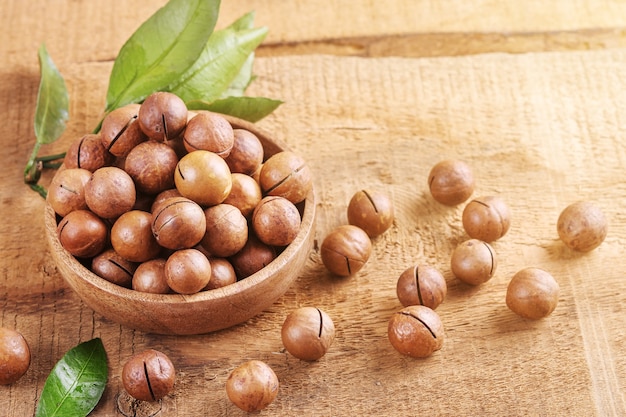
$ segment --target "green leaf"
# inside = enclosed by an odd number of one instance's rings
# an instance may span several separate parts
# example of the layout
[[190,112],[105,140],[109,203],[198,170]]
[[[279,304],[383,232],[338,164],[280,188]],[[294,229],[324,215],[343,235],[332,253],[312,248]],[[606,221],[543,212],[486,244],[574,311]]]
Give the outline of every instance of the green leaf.
[[58,139],[65,129],[67,121],[69,117],[69,97],[64,80],[48,53],[44,44],[39,47],[38,55],[41,75],[36,106],[34,124],[34,129],[37,142],[41,144],[48,144]]
[[171,0],[141,25],[122,47],[116,59],[110,77],[106,103],[106,112],[132,102],[139,102],[153,92],[165,89],[196,61],[206,44],[214,28],[218,16],[220,0]]
[[241,68],[239,73],[224,92],[221,94],[220,98],[235,97],[243,96],[247,88],[255,78],[253,75],[253,66],[255,55],[253,51],[248,57],[248,58]]
[[261,97],[230,97],[209,102],[198,100],[193,100],[186,103],[189,110],[207,110],[219,113],[231,115],[251,122],[256,122],[260,120],[271,113],[283,103],[282,101]]
[[[267,28],[246,28],[254,14],[250,13],[224,29],[215,32],[209,39],[197,61],[167,89],[182,98],[184,101],[199,100],[210,102],[221,97],[231,84],[241,73],[242,69],[246,63],[251,66],[249,59],[250,55],[265,38],[268,32]],[[250,80],[242,80],[246,85]]]
[[104,347],[100,338],[96,338],[80,344],[69,351],[59,360],[46,380],[36,411],[35,417],[62,417],[69,416],[76,417],[87,416],[99,402],[106,385],[108,370],[106,354]]

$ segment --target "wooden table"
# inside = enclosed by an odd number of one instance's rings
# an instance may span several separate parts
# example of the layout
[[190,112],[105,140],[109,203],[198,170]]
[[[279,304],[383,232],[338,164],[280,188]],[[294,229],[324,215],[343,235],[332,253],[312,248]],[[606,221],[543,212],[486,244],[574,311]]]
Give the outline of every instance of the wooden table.
[[[269,0],[223,2],[219,25],[223,26],[249,10],[257,10],[257,24],[270,27],[270,35],[259,49],[255,69],[258,77],[248,94],[280,98],[286,103],[259,124],[306,157],[313,171],[318,195],[317,241],[321,241],[332,228],[346,222],[345,208],[352,194],[362,188],[381,189],[392,195],[397,215],[393,228],[374,241],[373,255],[361,273],[343,280],[328,275],[315,248],[295,285],[269,310],[240,326],[212,334],[188,337],[158,336],[127,329],[94,313],[69,289],[53,264],[43,237],[43,200],[22,183],[22,170],[34,143],[32,124],[39,77],[36,50],[43,41],[69,85],[72,117],[62,138],[41,153],[62,152],[75,137],[91,130],[101,114],[112,61],[126,38],[165,1],[123,2],[5,0],[2,4],[0,54],[0,131],[3,145],[0,198],[0,325],[21,330],[32,348],[32,364],[27,374],[14,385],[0,387],[0,416],[31,416],[48,373],[65,352],[82,341],[101,336],[107,350],[110,372],[106,390],[93,416],[215,416],[244,414],[228,401],[223,387],[230,370],[247,359],[262,359],[273,367],[282,383],[277,400],[260,415],[345,416],[369,415],[626,416],[626,332],[624,263],[626,235],[625,198],[626,60],[626,3],[617,0],[479,1],[393,0],[386,2],[327,0],[281,2]],[[494,245],[500,262],[494,279],[477,288],[461,284],[449,271],[450,252],[467,237],[460,223],[461,206],[450,208],[434,202],[425,183],[430,167],[443,158],[462,158],[471,164],[478,180],[475,195],[501,195],[514,213],[511,231]],[[449,284],[448,297],[438,309],[447,333],[443,349],[424,361],[403,357],[391,348],[386,335],[389,316],[401,307],[394,293],[398,274],[418,261],[439,267]],[[175,391],[158,404],[128,404],[120,379],[121,368],[128,357],[146,347],[166,351],[178,368]],[[279,329],[287,312],[305,304],[325,309],[335,321],[338,335],[329,353],[318,362],[303,362],[284,352]],[[554,275],[562,287],[558,307],[550,317],[535,322],[518,318],[505,307],[504,298],[510,276],[525,266],[543,267]],[[596,201],[610,221],[609,236],[596,251],[580,255],[565,248],[556,235],[556,219],[564,206],[581,199]]]

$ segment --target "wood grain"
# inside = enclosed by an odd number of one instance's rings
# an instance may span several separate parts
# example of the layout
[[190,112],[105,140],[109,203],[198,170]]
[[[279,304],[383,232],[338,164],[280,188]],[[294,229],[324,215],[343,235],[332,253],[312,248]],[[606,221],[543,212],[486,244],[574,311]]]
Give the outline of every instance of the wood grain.
[[[259,57],[255,67],[258,77],[248,93],[280,98],[286,103],[259,124],[305,157],[313,169],[318,195],[316,245],[295,285],[267,311],[241,325],[209,335],[184,337],[156,335],[133,331],[101,317],[84,304],[63,281],[44,243],[43,200],[22,183],[21,172],[33,144],[32,123],[38,83],[37,48],[43,39],[66,79],[71,95],[71,120],[62,140],[41,150],[43,154],[64,150],[75,137],[94,127],[102,110],[112,57],[140,20],[146,18],[160,2],[144,2],[125,9],[119,1],[98,4],[85,1],[13,2],[4,4],[0,73],[0,108],[6,120],[1,124],[0,221],[0,325],[19,329],[30,343],[33,360],[28,373],[13,386],[0,387],[0,415],[31,416],[47,375],[56,361],[73,346],[95,336],[103,338],[110,365],[109,383],[93,416],[148,416],[246,415],[229,403],[223,388],[229,372],[246,359],[262,359],[272,366],[282,383],[277,400],[262,415],[346,416],[351,415],[626,416],[626,334],[623,268],[626,222],[621,203],[626,193],[624,135],[626,99],[626,50],[619,48],[624,4],[618,1],[501,2],[479,1],[450,3],[429,1],[391,1],[388,13],[370,1],[354,12],[356,24],[344,27],[327,18],[331,13],[346,13],[339,2],[224,1],[225,22],[258,5],[258,22],[271,24],[270,44],[337,39],[372,39],[435,36],[449,52],[460,38],[480,41],[481,33],[541,33],[579,36],[568,52],[509,54],[492,49],[493,42],[438,58],[360,58],[315,54]],[[466,237],[460,222],[461,207],[447,208],[431,200],[425,181],[433,163],[450,156],[470,162],[478,181],[476,195],[498,194],[508,201],[514,216],[509,234],[494,244],[500,263],[494,279],[477,288],[462,284],[451,275],[448,264],[451,250]],[[438,309],[447,332],[443,349],[426,360],[412,360],[396,353],[385,338],[388,317],[401,307],[395,296],[395,280],[405,268],[418,261],[440,267],[449,285],[448,297]],[[357,276],[338,280],[324,271],[317,248],[328,231],[346,221],[345,209],[352,194],[363,187],[383,189],[392,195],[398,216],[393,227],[374,242],[374,255]],[[174,392],[159,404],[139,404],[126,397],[119,377],[124,362],[134,353],[146,348],[160,349],[171,357],[179,373]],[[287,313],[304,304],[323,308],[334,320],[338,334],[328,354],[319,362],[301,362],[284,351],[279,329]],[[506,286],[513,273],[527,265],[547,268],[561,284],[560,304],[549,318],[534,322],[517,318],[504,305]],[[567,250],[557,239],[555,221],[566,204],[583,198],[601,205],[610,222],[608,238],[596,251],[582,255]],[[597,30],[611,41],[590,52],[586,46],[587,32]],[[377,25],[365,26],[378,12],[383,13]],[[529,43],[519,51],[545,50]]]

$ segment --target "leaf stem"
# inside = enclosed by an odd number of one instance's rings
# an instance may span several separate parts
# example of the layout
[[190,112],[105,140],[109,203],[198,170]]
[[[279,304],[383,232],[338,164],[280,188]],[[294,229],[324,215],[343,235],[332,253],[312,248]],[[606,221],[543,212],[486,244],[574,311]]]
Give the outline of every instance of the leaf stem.
[[38,181],[41,173],[41,169],[37,160],[37,155],[41,146],[41,142],[36,142],[34,146],[29,159],[25,167],[24,174],[24,182],[27,184],[36,184]]

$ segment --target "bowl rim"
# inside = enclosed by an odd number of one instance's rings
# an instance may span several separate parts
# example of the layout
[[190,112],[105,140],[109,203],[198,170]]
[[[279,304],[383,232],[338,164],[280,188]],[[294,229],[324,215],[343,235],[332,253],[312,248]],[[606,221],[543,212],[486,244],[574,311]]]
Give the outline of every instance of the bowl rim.
[[[103,292],[131,301],[135,301],[145,304],[177,304],[204,303],[214,300],[227,299],[250,290],[269,278],[288,263],[306,244],[314,228],[316,207],[314,183],[311,188],[303,202],[299,203],[303,206],[302,210],[301,227],[295,239],[280,252],[276,258],[262,269],[251,275],[226,286],[189,295],[172,293],[166,294],[158,294],[143,292],[120,286],[105,279],[94,273],[62,246],[56,233],[51,233],[57,229],[57,216],[50,204],[46,202],[44,215],[46,228],[45,233],[49,235],[49,251],[64,251],[69,262],[68,266],[84,281]],[[240,128],[248,130],[261,138],[265,148],[268,141],[271,154],[281,151],[290,151],[289,146],[281,140],[273,138],[267,133],[250,122],[227,115],[222,115],[229,121],[234,128]],[[62,273],[65,282],[71,285]]]

